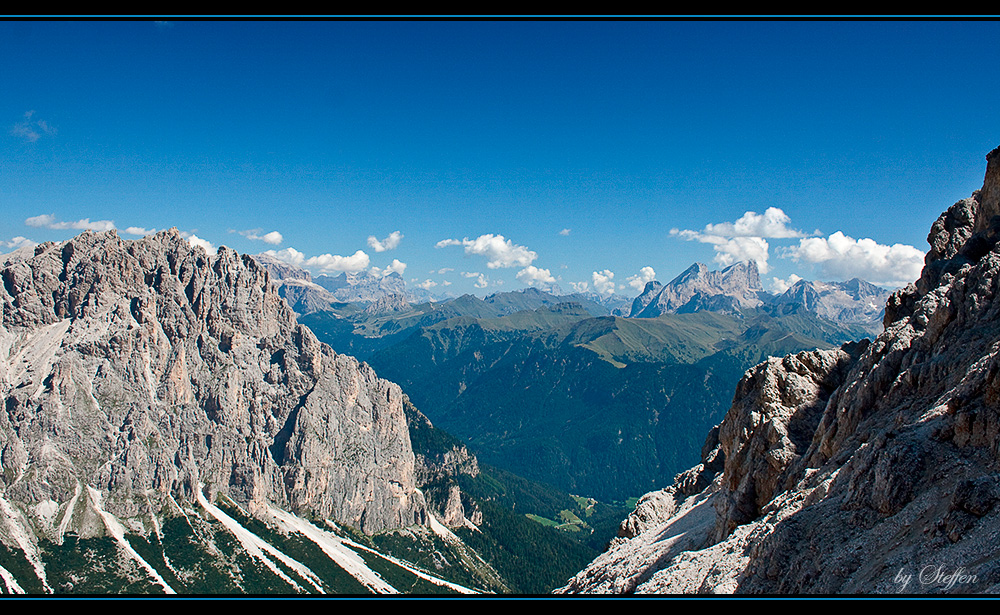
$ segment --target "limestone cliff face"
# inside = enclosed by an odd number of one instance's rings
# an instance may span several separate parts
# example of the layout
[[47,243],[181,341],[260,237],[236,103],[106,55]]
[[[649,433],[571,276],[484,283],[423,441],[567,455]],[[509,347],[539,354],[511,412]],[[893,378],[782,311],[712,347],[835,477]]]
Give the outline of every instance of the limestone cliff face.
[[706,265],[699,263],[694,264],[666,285],[654,281],[647,283],[642,294],[634,300],[629,317],[652,318],[669,313],[687,313],[704,310],[734,313],[746,308],[755,308],[762,304],[760,297],[763,291],[760,282],[758,267],[754,261],[735,263],[720,271],[709,271]]
[[155,515],[172,500],[194,500],[200,483],[209,497],[221,492],[253,509],[266,503],[339,521],[369,532],[425,522],[425,504],[414,484],[414,463],[398,386],[379,378],[367,365],[334,352],[296,322],[295,315],[269,282],[267,272],[252,259],[222,247],[215,256],[190,245],[174,230],[126,242],[114,233],[85,233],[64,243],[47,243],[0,261],[2,318],[0,331],[0,495],[42,532],[57,540],[66,529],[80,530],[77,517],[66,509],[88,485],[103,494],[104,509],[123,519]]
[[[673,487],[645,497],[624,525],[612,548],[569,582],[564,592],[739,592],[743,593],[854,592],[1000,592],[1000,373],[1000,147],[989,154],[984,188],[951,207],[933,224],[922,279],[888,298],[884,331],[873,342],[773,359],[748,371],[737,391],[732,408],[719,429],[717,447],[706,446],[705,463],[679,476]],[[707,486],[701,491],[683,488],[695,484]]]

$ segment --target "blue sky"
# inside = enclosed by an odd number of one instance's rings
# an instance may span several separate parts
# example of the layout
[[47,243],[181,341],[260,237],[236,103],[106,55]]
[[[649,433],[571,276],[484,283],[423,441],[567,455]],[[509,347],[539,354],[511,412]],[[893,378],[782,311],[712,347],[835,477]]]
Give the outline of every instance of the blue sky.
[[766,287],[794,278],[845,279],[858,275],[889,286],[917,277],[928,228],[942,209],[981,186],[987,152],[1000,143],[1000,81],[995,78],[1000,22],[318,22],[175,22],[0,22],[0,253],[25,242],[67,239],[84,227],[116,227],[123,236],[173,226],[201,240],[250,253],[271,250],[318,273],[375,267],[377,273],[400,269],[409,285],[422,284],[433,292],[482,294],[534,285],[630,293],[652,275],[665,282],[697,260],[719,266],[749,257],[759,261]]

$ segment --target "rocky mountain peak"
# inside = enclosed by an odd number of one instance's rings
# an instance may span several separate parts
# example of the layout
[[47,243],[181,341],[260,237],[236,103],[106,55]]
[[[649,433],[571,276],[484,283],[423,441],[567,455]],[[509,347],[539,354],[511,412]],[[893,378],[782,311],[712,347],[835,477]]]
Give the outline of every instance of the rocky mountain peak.
[[312,282],[312,277],[309,271],[292,265],[278,259],[266,253],[260,253],[251,257],[267,269],[274,281],[289,280],[301,280],[307,282]]
[[[399,387],[377,377],[368,366],[332,351],[303,326],[269,280],[269,273],[253,259],[223,246],[212,256],[171,230],[138,240],[123,240],[114,232],[86,232],[66,242],[39,244],[31,256],[1,266],[0,389],[6,401],[0,413],[0,494],[20,514],[15,520],[25,533],[59,541],[66,530],[88,533],[87,512],[72,506],[84,486],[102,495],[104,511],[123,519],[160,514],[176,501],[194,501],[203,484],[209,500],[222,493],[252,510],[269,505],[333,519],[370,533],[425,521],[425,505],[413,481],[413,461]],[[30,511],[41,501],[60,509],[60,517],[39,517]]]
[[770,300],[770,304],[778,308],[800,305],[807,310],[832,321],[843,324],[860,326],[875,334],[880,333],[885,303],[890,294],[887,290],[860,279],[855,278],[845,282],[826,282],[799,280],[783,293]]
[[1000,214],[1000,146],[986,155],[987,168],[983,187],[976,196],[979,203],[979,208],[975,230],[980,231],[985,229],[991,224],[994,217]]
[[720,271],[710,271],[703,263],[696,263],[665,285],[652,282],[647,284],[643,292],[634,302],[629,317],[652,318],[668,313],[691,312],[707,309],[712,311],[735,312],[741,309],[757,307],[763,303],[759,296],[762,291],[757,264],[750,261],[736,263]]
[[670,281],[668,284],[676,286],[695,280],[702,279],[708,271],[708,266],[700,262],[696,262],[683,272]]

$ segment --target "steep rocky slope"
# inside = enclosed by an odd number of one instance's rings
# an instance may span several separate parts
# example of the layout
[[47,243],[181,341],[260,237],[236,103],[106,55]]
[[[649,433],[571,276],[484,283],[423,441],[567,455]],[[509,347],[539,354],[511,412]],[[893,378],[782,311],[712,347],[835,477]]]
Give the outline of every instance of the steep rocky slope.
[[113,233],[86,233],[64,243],[47,243],[2,262],[0,345],[0,501],[4,509],[0,538],[12,545],[12,535],[60,542],[68,532],[90,537],[105,532],[93,518],[96,510],[143,525],[169,508],[195,502],[203,492],[210,502],[223,495],[254,513],[268,506],[345,523],[367,533],[426,522],[426,506],[414,483],[414,465],[399,386],[378,378],[368,366],[331,350],[300,324],[256,261],[223,247],[214,256],[185,242],[175,230],[132,242]]
[[1000,307],[1000,147],[989,154],[984,188],[948,209],[932,226],[925,268],[917,283],[894,293],[887,301],[884,332],[873,342],[773,359],[748,371],[738,387],[732,409],[705,445],[702,464],[678,476],[673,487],[646,495],[623,525],[613,547],[570,581],[564,592],[705,592],[709,593],[1000,592]]

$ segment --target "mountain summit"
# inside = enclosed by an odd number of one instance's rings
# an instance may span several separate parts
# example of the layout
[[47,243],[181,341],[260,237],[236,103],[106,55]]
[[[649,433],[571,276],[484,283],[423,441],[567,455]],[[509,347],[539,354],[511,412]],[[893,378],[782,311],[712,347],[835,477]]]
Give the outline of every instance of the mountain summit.
[[755,308],[763,303],[759,295],[763,292],[756,262],[751,261],[736,263],[720,271],[710,271],[703,263],[696,263],[665,285],[653,281],[647,283],[642,293],[634,300],[629,317],[652,318],[668,313],[688,313],[705,310],[732,313],[747,308]]
[[846,325],[859,325],[876,334],[880,333],[886,301],[890,295],[890,291],[858,278],[854,278],[845,282],[826,282],[799,280],[783,293],[770,300],[775,309],[793,309],[797,306],[835,322]]
[[101,514],[124,520],[155,519],[167,510],[177,511],[201,498],[226,497],[253,511],[270,507],[332,519],[369,532],[427,522],[424,500],[414,484],[414,464],[399,386],[378,378],[368,366],[331,350],[300,324],[256,261],[224,247],[212,256],[171,230],[135,241],[122,240],[115,232],[85,233],[64,243],[47,243],[1,262],[0,389],[6,404],[0,414],[0,498],[6,526],[0,534],[42,537],[59,545],[70,531],[82,537],[104,534]]

